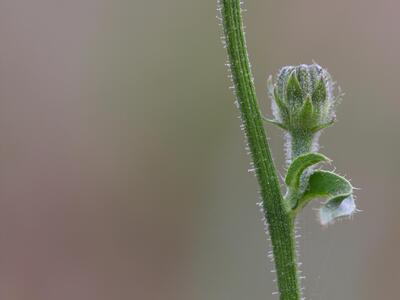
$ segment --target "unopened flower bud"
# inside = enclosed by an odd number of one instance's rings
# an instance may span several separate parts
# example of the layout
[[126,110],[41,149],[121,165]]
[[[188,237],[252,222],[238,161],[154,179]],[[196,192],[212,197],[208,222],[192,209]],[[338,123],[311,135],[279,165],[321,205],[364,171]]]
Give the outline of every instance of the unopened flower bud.
[[334,122],[335,115],[334,111],[336,99],[333,93],[333,83],[330,74],[324,69],[315,63],[311,65],[287,66],[282,68],[278,74],[276,83],[272,84],[272,78],[268,78],[268,87],[273,104],[273,113],[276,120],[272,121],[290,132],[300,131],[314,133],[328,126]]

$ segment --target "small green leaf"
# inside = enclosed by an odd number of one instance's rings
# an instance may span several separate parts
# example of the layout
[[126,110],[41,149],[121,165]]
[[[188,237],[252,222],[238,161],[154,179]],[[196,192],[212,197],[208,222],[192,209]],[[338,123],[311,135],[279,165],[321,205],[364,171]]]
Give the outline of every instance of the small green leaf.
[[286,118],[288,113],[288,109],[286,105],[281,99],[278,93],[278,89],[276,88],[274,88],[274,99],[273,99],[277,105],[280,111],[280,113],[282,116],[282,118]]
[[349,181],[343,177],[332,172],[328,171],[318,170],[313,173],[310,177],[308,187],[304,196],[307,197],[325,196],[329,197],[342,195],[346,197],[351,194],[353,189]]
[[287,176],[286,174],[285,182],[288,187],[292,193],[296,193],[299,187],[301,177],[305,169],[313,165],[323,161],[330,161],[327,157],[319,153],[307,153],[296,158],[291,164],[288,169]]
[[311,129],[312,132],[315,133],[321,130],[331,126],[336,122],[336,119],[334,118],[332,118],[332,120],[326,123],[316,126]]
[[319,170],[313,173],[309,178],[307,189],[299,201],[299,208],[304,207],[307,203],[316,198],[326,198],[327,200],[320,209],[319,214],[321,224],[326,225],[340,217],[352,215],[356,209],[353,197],[352,196],[353,188],[349,181],[343,177],[332,172]]
[[314,115],[313,117],[314,108],[310,97],[307,97],[303,105],[300,110],[298,117],[299,117],[299,120],[298,120],[301,125],[307,128],[308,128],[314,124]]
[[288,130],[288,128],[283,124],[276,120],[270,119],[262,115],[262,119],[267,122],[269,123],[277,126],[284,130]]
[[299,82],[296,75],[296,71],[294,70],[293,70],[288,80],[286,90],[286,95],[288,103],[289,108],[292,110],[296,107],[300,106],[302,103],[302,98],[303,98],[302,94],[302,90]]
[[325,85],[325,81],[324,83],[322,76],[317,83],[312,95],[312,99],[313,103],[317,104],[322,102],[326,100],[327,94],[326,88]]

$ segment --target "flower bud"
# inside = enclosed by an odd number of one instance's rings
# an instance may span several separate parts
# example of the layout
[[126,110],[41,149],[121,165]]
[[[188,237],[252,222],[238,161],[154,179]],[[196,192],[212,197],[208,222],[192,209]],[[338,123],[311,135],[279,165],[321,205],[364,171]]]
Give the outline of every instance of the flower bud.
[[335,115],[334,108],[336,100],[333,94],[333,83],[330,74],[324,69],[315,63],[311,65],[287,66],[282,68],[278,74],[276,83],[273,85],[271,77],[268,80],[268,87],[272,102],[273,114],[276,119],[272,121],[289,132],[300,131],[314,133],[328,126],[334,122]]

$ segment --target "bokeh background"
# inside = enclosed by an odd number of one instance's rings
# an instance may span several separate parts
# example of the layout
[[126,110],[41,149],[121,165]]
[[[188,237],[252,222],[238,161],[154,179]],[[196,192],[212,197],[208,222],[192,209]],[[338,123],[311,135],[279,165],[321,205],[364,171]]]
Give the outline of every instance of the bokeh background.
[[[246,154],[225,65],[226,55],[221,43],[215,1],[75,0],[0,0],[0,300],[93,300],[125,299],[146,300],[210,300],[275,299],[272,268],[266,254],[269,248],[257,206],[257,185],[254,177],[247,173],[249,160]],[[249,49],[260,103],[265,114],[271,114],[265,88],[267,75],[276,73],[282,65],[317,62],[328,68],[347,95],[336,113],[340,122],[322,135],[323,153],[332,159],[339,172],[348,176],[358,188],[357,199],[361,211],[353,218],[323,229],[317,222],[315,211],[308,207],[301,216],[300,260],[303,264],[307,299],[317,300],[397,298],[400,279],[399,201],[400,105],[399,99],[400,3],[394,0],[280,1],[247,0],[245,17]],[[276,165],[283,171],[282,136],[278,129],[268,128]]]

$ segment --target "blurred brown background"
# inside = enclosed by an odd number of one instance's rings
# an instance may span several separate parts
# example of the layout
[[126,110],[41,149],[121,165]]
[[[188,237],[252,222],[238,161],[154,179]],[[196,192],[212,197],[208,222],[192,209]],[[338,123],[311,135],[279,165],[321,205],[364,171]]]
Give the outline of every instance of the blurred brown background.
[[[225,67],[226,56],[220,42],[221,31],[217,24],[215,1],[0,0],[0,300],[100,300],[104,299],[176,300],[275,299],[272,266],[266,255],[268,247],[257,205],[256,180],[247,173],[248,162]],[[399,239],[400,224],[398,191],[400,104],[399,99],[400,3],[394,0],[282,1],[248,1],[246,19],[248,43],[260,102],[266,114],[270,112],[265,90],[266,76],[277,72],[282,65],[317,62],[326,67],[347,94],[337,112],[339,123],[322,135],[323,153],[333,159],[338,171],[351,178],[354,185],[361,188],[357,193],[360,212],[352,221],[344,221],[325,229],[321,228],[312,209],[308,208],[300,218],[301,234],[300,244],[307,298],[317,300],[397,298],[400,280]],[[279,129],[268,128],[276,164],[282,166],[282,138]]]

